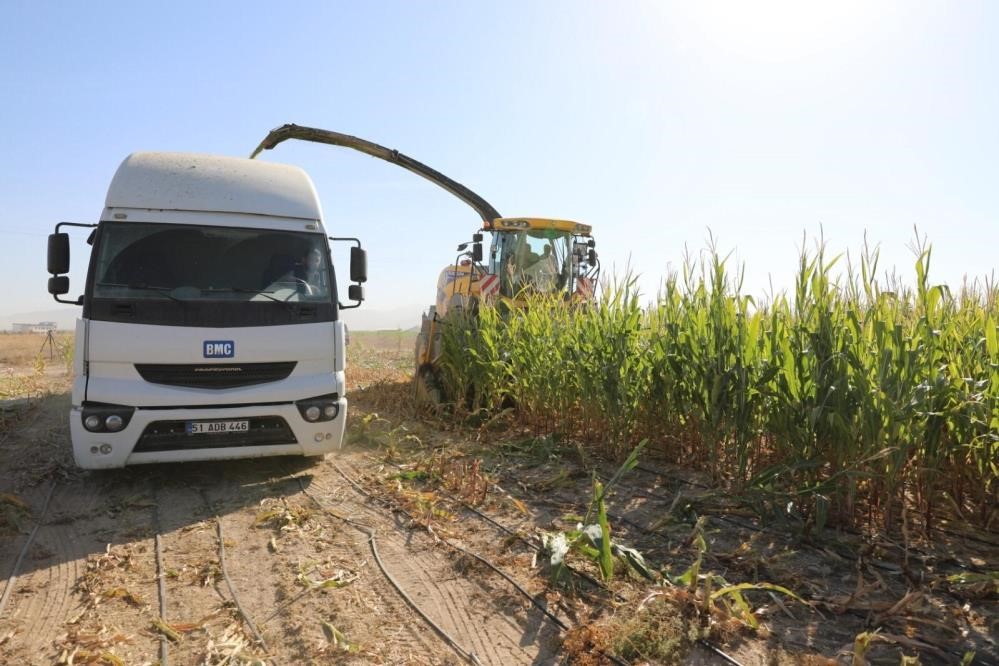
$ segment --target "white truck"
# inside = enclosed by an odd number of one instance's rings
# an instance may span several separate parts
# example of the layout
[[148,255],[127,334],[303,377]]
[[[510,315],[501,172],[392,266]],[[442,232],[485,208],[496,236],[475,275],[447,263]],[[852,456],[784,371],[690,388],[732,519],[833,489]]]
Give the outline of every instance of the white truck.
[[[347,404],[344,387],[345,330],[338,311],[361,304],[366,276],[366,254],[357,238],[327,238],[317,193],[307,173],[296,167],[248,159],[177,153],[135,153],[124,160],[111,182],[99,224],[58,223],[48,245],[49,292],[59,301],[83,306],[76,328],[70,431],[76,464],[89,469],[122,467],[130,464],[286,455],[319,456],[339,448],[343,439]],[[92,247],[84,295],[74,300],[60,298],[69,292],[69,237],[65,226],[95,227],[87,241]],[[349,305],[340,304],[329,240],[351,242]]]

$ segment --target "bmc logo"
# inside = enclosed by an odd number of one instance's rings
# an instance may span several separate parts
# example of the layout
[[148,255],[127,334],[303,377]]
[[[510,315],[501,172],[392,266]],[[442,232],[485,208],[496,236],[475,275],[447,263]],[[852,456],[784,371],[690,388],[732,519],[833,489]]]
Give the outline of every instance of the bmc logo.
[[204,358],[233,358],[235,354],[235,348],[234,341],[204,341],[203,346],[203,354]]

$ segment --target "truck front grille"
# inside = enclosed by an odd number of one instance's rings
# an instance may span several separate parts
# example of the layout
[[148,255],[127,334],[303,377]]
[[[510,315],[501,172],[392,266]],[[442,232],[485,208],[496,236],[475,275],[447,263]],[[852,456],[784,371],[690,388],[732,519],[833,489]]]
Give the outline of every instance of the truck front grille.
[[226,420],[249,420],[249,431],[214,434],[186,434],[186,420],[155,421],[148,424],[139,439],[133,452],[160,452],[167,451],[291,444],[298,443],[285,419],[278,416],[259,416],[255,417],[234,417]]
[[286,362],[218,364],[214,363],[196,364],[135,364],[136,370],[144,380],[157,384],[193,388],[224,389],[265,383],[282,380],[288,377],[296,365],[295,361]]

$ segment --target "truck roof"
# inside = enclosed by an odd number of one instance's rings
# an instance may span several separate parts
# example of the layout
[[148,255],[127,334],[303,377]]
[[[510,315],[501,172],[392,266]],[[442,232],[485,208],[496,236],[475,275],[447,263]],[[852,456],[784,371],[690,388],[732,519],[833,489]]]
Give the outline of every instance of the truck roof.
[[242,158],[174,152],[137,152],[128,156],[119,167],[110,184],[105,204],[107,208],[121,208],[219,212],[253,214],[321,221],[321,208],[313,183],[304,170],[295,166]]

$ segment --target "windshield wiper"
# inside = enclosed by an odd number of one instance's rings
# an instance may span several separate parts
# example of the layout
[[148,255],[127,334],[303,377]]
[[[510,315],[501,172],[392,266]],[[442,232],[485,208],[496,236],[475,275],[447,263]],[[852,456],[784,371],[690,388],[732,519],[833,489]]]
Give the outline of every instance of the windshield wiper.
[[150,285],[143,283],[131,283],[127,284],[123,283],[101,282],[97,282],[96,286],[117,287],[138,290],[152,291],[163,294],[168,298],[183,305],[187,305],[187,300],[178,298],[171,293],[176,288]]
[[277,302],[282,302],[278,299],[268,294],[273,293],[265,290],[259,290],[250,288],[234,286],[227,286],[225,287],[208,287],[200,289],[202,293],[215,293],[224,292],[251,294],[258,294]]
[[204,293],[225,292],[261,295],[270,300],[275,302],[282,303],[289,312],[295,312],[294,306],[286,301],[270,295],[272,292],[268,291],[236,286],[227,286],[229,287],[207,288],[200,290]]

